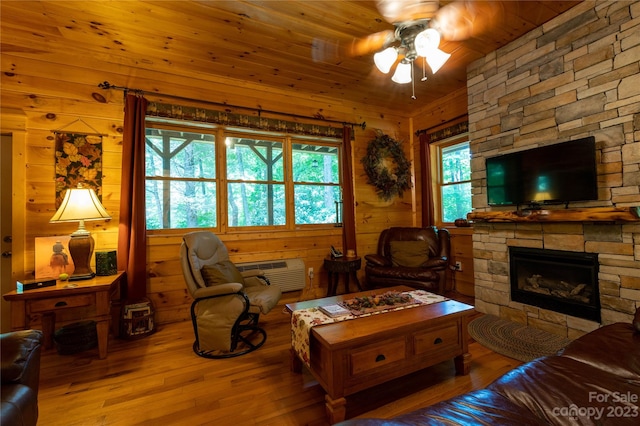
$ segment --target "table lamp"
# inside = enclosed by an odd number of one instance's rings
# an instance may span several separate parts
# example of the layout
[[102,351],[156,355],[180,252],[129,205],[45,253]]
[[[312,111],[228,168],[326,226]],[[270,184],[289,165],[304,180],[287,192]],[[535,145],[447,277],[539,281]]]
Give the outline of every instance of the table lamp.
[[69,242],[69,252],[76,268],[68,280],[82,280],[94,278],[95,274],[91,268],[90,264],[95,242],[89,231],[85,229],[85,220],[91,220],[112,219],[100,202],[94,190],[89,188],[82,188],[79,183],[77,188],[71,188],[66,191],[64,198],[60,206],[54,215],[50,220],[50,223],[67,222],[79,221],[79,228],[71,234],[71,238]]

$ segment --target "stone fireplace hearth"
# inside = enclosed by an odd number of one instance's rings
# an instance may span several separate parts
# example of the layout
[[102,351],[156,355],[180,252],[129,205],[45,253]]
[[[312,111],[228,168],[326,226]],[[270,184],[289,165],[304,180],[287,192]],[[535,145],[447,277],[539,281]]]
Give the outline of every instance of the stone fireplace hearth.
[[600,323],[600,306],[598,280],[598,255],[593,253],[582,253],[554,250],[544,250],[532,248],[516,247],[509,247],[511,300],[582,318]]
[[[474,225],[475,306],[477,310],[571,338],[575,338],[600,326],[618,321],[631,322],[640,296],[640,254],[640,222],[618,223],[528,223],[504,223],[478,222]],[[511,290],[509,250],[516,247],[522,247],[597,255],[598,263],[597,279],[600,320],[584,318],[571,313],[559,312],[554,308],[537,306],[529,300],[521,301],[512,299]]]

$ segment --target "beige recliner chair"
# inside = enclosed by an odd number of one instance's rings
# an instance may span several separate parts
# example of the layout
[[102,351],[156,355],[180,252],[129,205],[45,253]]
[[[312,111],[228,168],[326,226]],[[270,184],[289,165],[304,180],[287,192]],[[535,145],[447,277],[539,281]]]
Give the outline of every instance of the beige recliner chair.
[[241,272],[230,262],[227,249],[216,235],[208,231],[196,231],[184,235],[180,251],[181,264],[187,287],[194,300],[191,306],[191,314],[195,336],[193,350],[197,355],[208,358],[227,358],[245,354],[257,349],[266,342],[266,332],[258,326],[259,315],[268,313],[278,302],[281,296],[280,288],[271,286],[260,270],[256,270]]

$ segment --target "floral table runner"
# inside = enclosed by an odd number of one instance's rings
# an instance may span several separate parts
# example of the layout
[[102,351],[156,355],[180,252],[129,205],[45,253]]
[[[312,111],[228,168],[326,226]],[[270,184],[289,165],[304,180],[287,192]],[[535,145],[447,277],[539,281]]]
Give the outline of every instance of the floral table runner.
[[297,310],[292,313],[291,320],[292,346],[300,358],[308,367],[310,366],[309,343],[311,328],[318,325],[339,322],[367,316],[376,315],[399,310],[450,300],[443,296],[432,293],[422,290],[414,290],[405,292],[420,302],[415,304],[396,307],[391,307],[387,310],[355,315],[351,314],[337,317],[331,317],[325,314],[317,307]]

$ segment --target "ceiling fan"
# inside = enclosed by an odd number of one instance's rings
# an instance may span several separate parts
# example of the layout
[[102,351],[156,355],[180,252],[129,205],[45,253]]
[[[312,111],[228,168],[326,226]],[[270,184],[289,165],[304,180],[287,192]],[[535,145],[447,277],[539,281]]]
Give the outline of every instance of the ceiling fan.
[[[377,7],[381,14],[387,21],[395,26],[395,30],[387,30],[373,34],[363,39],[355,40],[352,44],[350,54],[358,56],[375,51],[374,62],[378,70],[386,74],[397,64],[391,80],[399,84],[414,83],[413,72],[413,65],[418,58],[422,58],[422,67],[423,71],[421,81],[427,81],[426,68],[427,63],[434,75],[452,55],[439,49],[441,39],[456,41],[463,40],[478,34],[486,29],[495,16],[499,8],[498,2],[453,1],[441,6],[439,0],[377,0]],[[411,97],[415,99],[415,86]]]

